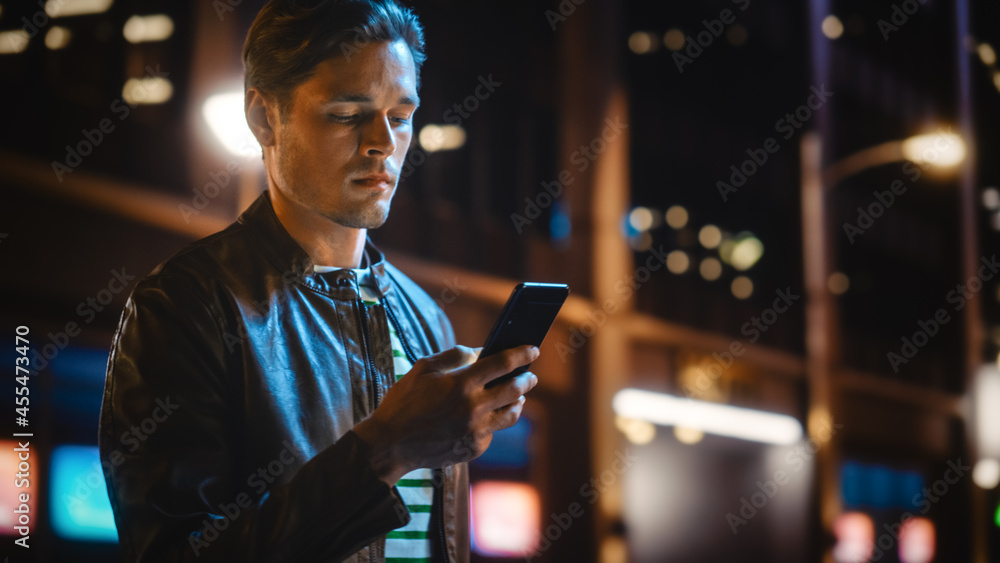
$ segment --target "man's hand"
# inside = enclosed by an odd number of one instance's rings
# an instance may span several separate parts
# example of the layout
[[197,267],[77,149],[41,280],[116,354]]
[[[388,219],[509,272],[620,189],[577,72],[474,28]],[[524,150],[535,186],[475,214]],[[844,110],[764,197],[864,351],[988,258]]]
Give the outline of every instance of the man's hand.
[[421,467],[433,468],[472,460],[482,454],[490,444],[494,431],[509,427],[517,422],[525,400],[524,395],[537,384],[537,377],[532,372],[526,372],[502,384],[486,389],[486,383],[533,361],[539,356],[538,348],[531,346],[517,347],[477,360],[478,351],[460,345],[449,350],[418,360],[410,371],[392,386],[372,415],[354,428],[354,432],[372,448],[372,465],[383,481],[392,486],[406,473]]

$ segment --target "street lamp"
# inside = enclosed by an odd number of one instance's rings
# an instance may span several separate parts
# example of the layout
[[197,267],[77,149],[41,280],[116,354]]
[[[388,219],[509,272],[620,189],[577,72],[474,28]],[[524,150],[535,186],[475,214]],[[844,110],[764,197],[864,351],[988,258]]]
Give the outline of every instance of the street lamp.
[[[804,271],[806,300],[806,367],[810,385],[810,406],[807,424],[808,433],[815,438],[833,423],[835,413],[839,413],[831,380],[832,369],[839,352],[837,313],[828,284],[832,271],[832,241],[825,197],[827,192],[847,178],[874,167],[907,160],[927,169],[942,172],[957,170],[959,164],[965,160],[967,151],[962,137],[942,128],[937,132],[884,143],[855,152],[825,167],[822,163],[822,144],[817,133],[806,133],[801,140],[801,185]],[[838,442],[831,438],[818,452],[821,522],[830,531],[841,511],[836,465]]]
[[244,93],[239,90],[214,94],[206,99],[202,107],[202,116],[215,137],[230,155],[237,158],[230,160],[230,164],[234,164],[240,168],[240,180],[236,202],[238,213],[251,204],[261,192],[260,172],[262,168],[260,164],[261,148],[247,125],[244,109]]
[[951,172],[966,159],[967,151],[963,137],[941,128],[938,132],[913,136],[906,139],[887,142],[855,152],[828,166],[823,170],[822,177],[824,186],[828,189],[838,184],[845,179],[869,168],[901,161],[910,161],[923,167],[942,172]]

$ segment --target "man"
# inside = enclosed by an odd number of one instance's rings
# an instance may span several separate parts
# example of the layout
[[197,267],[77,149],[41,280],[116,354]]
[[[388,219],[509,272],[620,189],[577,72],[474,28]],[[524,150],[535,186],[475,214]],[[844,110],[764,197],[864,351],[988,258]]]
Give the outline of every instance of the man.
[[468,561],[468,482],[466,462],[484,452],[494,431],[513,425],[536,378],[531,372],[487,390],[483,384],[537,358],[537,348],[521,347],[478,360],[476,351],[456,345],[448,318],[420,288],[384,260],[365,234],[385,222],[411,136],[424,43],[418,18],[390,0],[273,0],[262,10],[249,31],[244,51],[247,120],[262,149],[269,188],[233,225],[180,251],[136,286],[123,313],[110,357],[102,411],[100,446],[123,553],[126,561]]

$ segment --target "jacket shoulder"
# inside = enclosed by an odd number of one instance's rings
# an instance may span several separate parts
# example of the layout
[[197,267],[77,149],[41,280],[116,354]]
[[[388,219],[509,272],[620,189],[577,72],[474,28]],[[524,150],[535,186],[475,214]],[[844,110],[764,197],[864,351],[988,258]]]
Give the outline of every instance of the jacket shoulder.
[[216,275],[225,269],[226,257],[234,255],[232,251],[239,247],[246,248],[250,241],[246,240],[249,235],[244,224],[235,222],[223,230],[192,242],[179,250],[159,264],[149,273],[147,277],[162,276],[174,276],[188,274],[201,278]]

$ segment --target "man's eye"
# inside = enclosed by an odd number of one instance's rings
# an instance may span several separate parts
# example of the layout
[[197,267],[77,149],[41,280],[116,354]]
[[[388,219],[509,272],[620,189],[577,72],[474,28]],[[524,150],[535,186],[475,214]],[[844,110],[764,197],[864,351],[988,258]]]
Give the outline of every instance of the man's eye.
[[410,122],[410,118],[406,117],[391,117],[392,120],[398,123],[405,124],[411,123]]
[[356,114],[343,115],[335,114],[329,114],[329,120],[344,123],[350,122],[355,120],[359,116]]

